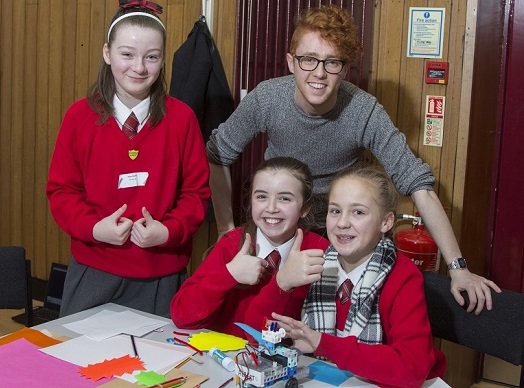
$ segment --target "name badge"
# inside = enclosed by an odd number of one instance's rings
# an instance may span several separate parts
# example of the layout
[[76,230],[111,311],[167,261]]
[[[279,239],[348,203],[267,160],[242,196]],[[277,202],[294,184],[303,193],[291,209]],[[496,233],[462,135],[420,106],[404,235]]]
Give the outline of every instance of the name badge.
[[118,184],[118,189],[120,189],[132,187],[145,186],[149,175],[147,172],[134,172],[136,173],[120,174]]

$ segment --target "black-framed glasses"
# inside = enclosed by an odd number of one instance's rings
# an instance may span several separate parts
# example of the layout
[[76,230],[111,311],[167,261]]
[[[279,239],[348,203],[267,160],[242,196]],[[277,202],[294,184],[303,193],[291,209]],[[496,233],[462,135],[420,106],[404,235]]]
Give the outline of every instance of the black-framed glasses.
[[314,71],[318,67],[319,63],[322,63],[325,71],[330,74],[339,74],[343,69],[345,65],[344,61],[333,59],[329,59],[321,60],[314,57],[308,56],[304,56],[294,55],[298,62],[300,68],[305,71]]

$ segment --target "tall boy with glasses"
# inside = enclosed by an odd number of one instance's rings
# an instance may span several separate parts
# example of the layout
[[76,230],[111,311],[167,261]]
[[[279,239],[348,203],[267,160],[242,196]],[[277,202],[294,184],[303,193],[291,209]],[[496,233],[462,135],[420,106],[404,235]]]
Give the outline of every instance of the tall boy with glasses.
[[[401,194],[411,196],[450,269],[452,281],[451,289],[458,303],[465,304],[460,291],[467,290],[470,301],[468,311],[478,314],[485,307],[492,309],[491,288],[500,293],[498,286],[491,281],[472,273],[463,265],[453,265],[459,261],[465,263],[450,223],[433,188],[435,179],[429,166],[416,157],[407,145],[405,136],[395,127],[385,110],[373,96],[344,80],[350,63],[360,56],[361,48],[359,36],[349,12],[335,6],[306,9],[299,17],[290,44],[287,60],[291,75],[268,80],[261,83],[245,97],[227,121],[214,130],[207,144],[207,152],[211,170],[210,181],[212,197],[219,236],[234,228],[231,200],[232,189],[230,167],[248,143],[260,133],[266,132],[268,141],[265,157],[287,156],[296,158],[309,165],[314,177],[314,192],[322,203],[330,181],[337,172],[359,161],[366,149],[370,150],[385,168]],[[325,220],[327,204],[323,204],[321,214]]]

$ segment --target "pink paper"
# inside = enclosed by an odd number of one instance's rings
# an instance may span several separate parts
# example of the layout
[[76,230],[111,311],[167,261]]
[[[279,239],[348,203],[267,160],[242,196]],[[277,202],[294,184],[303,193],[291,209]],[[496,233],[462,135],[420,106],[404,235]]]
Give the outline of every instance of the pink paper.
[[23,338],[4,345],[0,346],[0,381],[3,386],[41,386],[43,385],[57,387],[94,387],[108,382],[108,379],[99,380],[95,383],[80,375],[78,366],[64,361],[40,352],[38,346],[34,345]]

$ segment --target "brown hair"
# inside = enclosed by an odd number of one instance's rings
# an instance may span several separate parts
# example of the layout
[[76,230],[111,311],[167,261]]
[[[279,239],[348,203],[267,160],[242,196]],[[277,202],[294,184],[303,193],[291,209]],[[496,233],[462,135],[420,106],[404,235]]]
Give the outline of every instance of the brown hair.
[[298,16],[295,21],[295,29],[290,43],[289,50],[290,54],[296,54],[297,47],[303,35],[309,32],[319,32],[321,37],[335,47],[341,60],[347,63],[354,63],[360,56],[362,49],[360,38],[352,17],[349,12],[339,7],[332,5],[316,8],[311,8],[303,10]]
[[[313,193],[313,179],[312,174],[308,166],[304,163],[292,157],[275,157],[261,162],[252,174],[249,189],[247,193],[251,199],[253,188],[253,181],[258,173],[266,171],[282,171],[291,175],[301,183],[303,202],[301,211],[308,211],[307,215],[299,220],[299,225],[301,228],[308,229],[313,225],[312,215],[309,211],[312,203]],[[245,240],[245,234],[248,233],[253,237],[257,228],[251,216],[251,200],[247,201],[246,216],[247,220],[245,224],[244,233],[241,240],[240,246],[241,248]]]
[[[114,77],[111,70],[111,66],[107,64],[102,57],[99,67],[97,80],[90,87],[88,91],[87,96],[91,108],[101,116],[99,123],[106,122],[110,115],[114,113],[113,99],[116,92],[116,87]],[[165,77],[165,65],[161,70],[159,76],[151,87],[150,95],[151,101],[149,110],[151,127],[155,125],[165,116],[166,111],[165,102],[165,98],[167,94],[167,85]],[[159,22],[147,16],[137,14],[137,15],[124,18],[113,27],[109,35],[107,45],[111,47],[117,32],[122,26],[139,26],[143,28],[150,28],[159,31],[163,38],[164,56],[165,58],[166,35],[166,31]],[[116,13],[112,19],[111,24],[120,16],[138,11],[151,14],[156,17],[155,13],[146,8],[142,8],[126,9],[120,8]]]
[[356,177],[366,181],[373,186],[374,198],[382,211],[382,215],[384,216],[391,212],[395,214],[399,196],[398,192],[395,186],[389,176],[381,166],[375,164],[363,166],[359,164],[345,168],[336,174],[328,189],[328,199],[330,195],[335,183],[344,178]]

